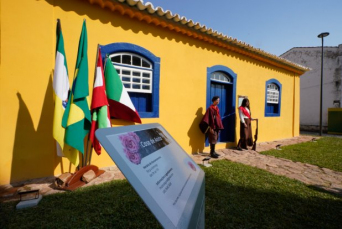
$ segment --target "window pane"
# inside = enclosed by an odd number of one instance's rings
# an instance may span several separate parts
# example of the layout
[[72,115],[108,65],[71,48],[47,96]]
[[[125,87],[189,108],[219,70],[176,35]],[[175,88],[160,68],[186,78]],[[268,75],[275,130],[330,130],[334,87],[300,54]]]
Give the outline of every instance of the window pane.
[[152,68],[151,67],[151,65],[147,62],[144,60],[142,60],[142,67]]
[[150,78],[150,74],[148,73],[143,73],[143,77],[148,78]]
[[112,57],[111,60],[112,62],[121,63],[121,57],[119,54],[118,56]]
[[143,79],[142,82],[145,83],[150,83],[150,80],[148,79]]
[[122,58],[122,62],[123,64],[127,64],[131,65],[131,56],[129,55],[123,55]]
[[117,73],[120,74],[120,69],[118,69],[116,68]]
[[144,88],[142,89],[149,90],[150,88],[150,86],[146,85],[141,86]]
[[131,84],[129,84],[125,83],[124,86],[126,88],[131,88]]
[[268,83],[267,88],[270,89],[274,90],[279,91],[279,89],[277,85],[272,83],[270,84],[269,85]]
[[218,72],[213,72],[215,73],[211,73],[210,78],[211,79],[223,82],[231,82],[231,81],[230,77],[225,74],[226,73]]
[[[279,102],[279,91],[277,90],[268,88],[267,91],[267,103],[276,104],[280,103]],[[270,86],[271,88],[271,85],[267,85]]]
[[138,84],[133,84],[133,89],[140,89],[142,87]]
[[122,77],[122,81],[126,82],[130,82],[130,78],[128,77]]
[[130,75],[130,71],[126,70],[123,70],[122,73],[122,75]]
[[133,82],[140,83],[140,78],[132,78],[133,80]]
[[137,66],[141,66],[141,59],[139,57],[133,56],[133,65]]
[[133,76],[140,76],[140,72],[133,71]]

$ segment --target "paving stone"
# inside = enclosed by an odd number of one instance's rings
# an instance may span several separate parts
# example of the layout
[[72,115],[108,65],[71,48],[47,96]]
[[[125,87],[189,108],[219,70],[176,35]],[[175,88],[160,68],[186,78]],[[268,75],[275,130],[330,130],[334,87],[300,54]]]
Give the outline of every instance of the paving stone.
[[342,184],[342,181],[337,179],[334,177],[325,175],[321,175],[320,178],[325,181],[328,182],[329,182],[333,184]]
[[18,191],[18,187],[10,187],[6,189],[3,189],[0,195],[0,198],[5,198],[3,199],[8,198],[14,197],[16,196]]
[[289,173],[298,174],[302,174],[304,171],[303,167],[302,169],[298,169],[294,168],[284,167]]
[[304,175],[310,182],[310,184],[317,185],[322,185],[327,183],[325,182],[317,176],[312,174],[308,172],[305,172],[301,174]]
[[277,168],[279,167],[275,164],[269,163],[267,163],[266,166],[276,168]]
[[286,175],[291,174],[291,172],[285,169],[281,168],[276,168],[278,169],[274,169],[273,172],[273,173],[277,175],[288,176]]
[[319,168],[318,166],[309,164],[308,163],[304,163],[305,166],[311,168],[316,168],[314,169]]

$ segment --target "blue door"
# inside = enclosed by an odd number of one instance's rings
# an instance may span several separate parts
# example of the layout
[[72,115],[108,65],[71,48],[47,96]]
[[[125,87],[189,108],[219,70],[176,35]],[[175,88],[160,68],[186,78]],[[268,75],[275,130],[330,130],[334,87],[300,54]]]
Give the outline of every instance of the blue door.
[[232,106],[233,92],[233,84],[229,83],[217,82],[212,80],[210,84],[210,99],[214,96],[219,96],[220,98],[220,102],[218,106],[220,111],[220,115],[222,120],[222,123],[225,129],[220,132],[218,141],[221,142],[232,142],[234,141],[235,119],[234,107]]
[[[212,104],[211,100],[213,96],[219,96],[220,98],[219,108],[223,126],[224,126],[224,130],[220,131],[218,142],[235,142],[235,121],[236,113],[235,115],[236,97],[236,88],[237,74],[233,72],[230,68],[220,65],[215,65],[207,68],[207,108]],[[208,140],[206,140],[206,146],[209,146]]]

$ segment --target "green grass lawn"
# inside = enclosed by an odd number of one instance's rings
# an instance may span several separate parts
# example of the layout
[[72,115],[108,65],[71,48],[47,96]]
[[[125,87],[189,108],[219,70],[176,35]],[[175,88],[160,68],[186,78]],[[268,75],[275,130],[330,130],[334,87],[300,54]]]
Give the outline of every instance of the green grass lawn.
[[316,141],[318,142],[307,142],[299,144],[286,146],[282,147],[281,146],[282,150],[272,150],[261,152],[261,154],[270,155],[277,157],[289,159],[293,161],[307,163],[319,166],[320,167],[328,168],[333,170],[342,172],[342,138],[328,137],[324,137]]
[[[213,162],[213,167],[203,168],[206,174],[206,210],[205,217],[206,228],[341,228],[342,222],[342,198],[313,189],[297,181],[280,176],[274,175],[266,171],[240,164],[224,160]],[[127,181],[114,181],[104,184],[80,189],[73,192],[45,196],[36,208],[15,210],[17,202],[1,204],[0,213],[0,228],[162,228]]]

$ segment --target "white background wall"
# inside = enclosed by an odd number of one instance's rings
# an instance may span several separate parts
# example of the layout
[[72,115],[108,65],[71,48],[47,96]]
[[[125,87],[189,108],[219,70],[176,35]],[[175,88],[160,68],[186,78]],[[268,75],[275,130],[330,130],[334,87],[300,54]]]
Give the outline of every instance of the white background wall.
[[[311,68],[312,70],[305,73],[300,79],[300,125],[310,125],[319,126],[320,110],[320,93],[321,71],[321,47],[304,47],[300,48],[294,48],[279,56],[304,66]],[[337,107],[333,100],[339,100],[341,104],[342,97],[341,90],[342,66],[342,44],[337,47],[324,47],[323,68],[323,105],[322,103],[323,111],[323,126],[328,126],[328,108]]]

